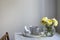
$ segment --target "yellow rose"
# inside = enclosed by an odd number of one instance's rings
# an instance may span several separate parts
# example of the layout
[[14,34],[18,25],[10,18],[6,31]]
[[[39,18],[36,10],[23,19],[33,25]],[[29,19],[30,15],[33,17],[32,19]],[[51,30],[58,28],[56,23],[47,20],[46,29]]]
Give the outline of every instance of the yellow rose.
[[58,25],[58,21],[54,18],[52,19],[55,27],[56,26]]
[[43,21],[47,21],[49,19],[47,17],[43,17],[42,20]]
[[52,21],[53,20],[49,19],[48,18],[47,23],[48,26],[52,25]]
[[45,26],[48,19],[47,17],[43,17],[41,23],[42,21],[43,26],[44,24]]

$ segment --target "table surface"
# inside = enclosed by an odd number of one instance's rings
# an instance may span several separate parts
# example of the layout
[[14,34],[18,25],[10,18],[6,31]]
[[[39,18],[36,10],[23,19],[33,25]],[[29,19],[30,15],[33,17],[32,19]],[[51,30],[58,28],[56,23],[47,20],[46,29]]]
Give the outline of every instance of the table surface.
[[34,38],[24,37],[18,34],[21,34],[19,33],[15,33],[15,40],[60,40],[60,34],[56,33],[53,37],[44,37]]

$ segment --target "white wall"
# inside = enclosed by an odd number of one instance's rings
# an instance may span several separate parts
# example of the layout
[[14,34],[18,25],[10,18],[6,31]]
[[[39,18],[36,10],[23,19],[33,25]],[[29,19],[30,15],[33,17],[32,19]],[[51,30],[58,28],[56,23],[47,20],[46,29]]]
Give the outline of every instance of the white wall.
[[44,16],[46,16],[50,18],[52,17],[56,17],[56,0],[0,0],[0,35],[6,32],[7,31],[8,31],[11,39],[12,40],[14,39],[14,33],[17,32],[22,32],[24,28],[25,25],[30,25],[28,24],[33,25],[41,26],[40,23],[40,19]]
[[24,0],[0,0],[0,5],[1,3],[0,8],[0,21],[1,19],[0,24],[0,34],[4,34],[6,31],[9,32],[9,33],[11,40],[13,40],[14,36],[13,38],[15,32],[18,32],[23,30],[23,25],[24,27],[23,23],[24,24],[23,18],[24,12]]
[[57,30],[60,34],[60,0],[57,0],[57,18],[59,22],[59,27],[58,25]]

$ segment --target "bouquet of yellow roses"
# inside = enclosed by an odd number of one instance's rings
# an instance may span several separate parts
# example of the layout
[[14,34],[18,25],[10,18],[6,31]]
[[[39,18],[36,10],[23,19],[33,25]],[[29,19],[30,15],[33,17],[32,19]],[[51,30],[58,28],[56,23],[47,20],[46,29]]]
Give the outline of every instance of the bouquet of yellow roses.
[[[53,31],[52,30],[53,27],[56,27],[58,25],[58,21],[55,18],[49,19],[50,18],[44,17],[42,18],[41,23],[45,26],[47,31],[46,33],[48,33],[48,34],[45,34],[48,35],[49,34],[49,35],[52,35],[53,34]],[[49,33],[50,33],[50,34]]]
[[41,21],[42,24],[49,27],[49,26],[53,26],[52,25],[56,27],[58,24],[58,22],[55,18],[49,19],[47,17],[43,17]]

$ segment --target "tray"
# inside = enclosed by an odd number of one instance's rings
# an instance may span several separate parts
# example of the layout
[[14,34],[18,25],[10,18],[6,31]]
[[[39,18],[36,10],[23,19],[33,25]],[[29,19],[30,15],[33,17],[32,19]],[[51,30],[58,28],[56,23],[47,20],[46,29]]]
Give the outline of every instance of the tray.
[[24,37],[36,38],[42,37],[46,37],[46,35],[36,35],[30,34],[20,33],[19,35],[23,36]]

